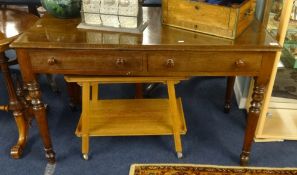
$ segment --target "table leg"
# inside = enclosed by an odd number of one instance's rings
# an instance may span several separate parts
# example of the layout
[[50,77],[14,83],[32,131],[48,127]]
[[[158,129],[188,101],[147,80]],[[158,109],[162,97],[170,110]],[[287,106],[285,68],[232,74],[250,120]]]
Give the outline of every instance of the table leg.
[[172,115],[173,129],[173,134],[174,138],[175,148],[177,155],[178,158],[182,158],[183,157],[182,150],[182,146],[180,134],[180,125],[181,127],[180,121],[179,123],[180,118],[177,105],[175,90],[175,84],[178,83],[170,80],[166,82],[168,83],[167,84],[168,91],[170,110]]
[[73,110],[77,109],[77,107],[81,106],[81,87],[76,83],[71,82],[67,82],[66,84],[67,86],[67,90],[69,98],[69,105],[71,109],[71,110],[75,111]]
[[30,62],[27,60],[30,60],[28,53],[23,49],[17,49],[16,51],[18,60],[24,83],[26,86],[26,90],[28,91],[28,95],[25,99],[31,102],[31,112],[33,113],[38,125],[40,134],[44,145],[44,147],[46,154],[46,159],[47,157],[49,163],[55,163],[55,154],[53,150],[53,149],[49,132],[48,124],[47,119],[45,107],[41,100],[41,92],[39,86],[39,85],[36,80],[35,73],[32,71]]
[[40,17],[40,16],[37,9],[37,5],[33,4],[32,4],[28,5],[29,14],[30,13],[39,17]]
[[142,99],[143,97],[143,83],[136,83],[135,86],[135,98],[138,99]]
[[81,128],[82,126],[82,150],[83,158],[86,160],[88,160],[89,148],[89,123],[90,103],[90,83],[88,82],[84,82],[82,88],[82,123]]
[[252,96],[251,106],[249,109],[249,111],[247,119],[247,126],[246,126],[244,142],[241,155],[240,156],[240,163],[243,167],[244,166],[248,165],[250,152],[255,133],[256,128],[259,117],[262,104],[261,102],[262,102],[264,95],[265,85],[261,84],[256,80],[255,83]]
[[50,136],[49,131],[46,113],[45,107],[41,100],[41,92],[39,86],[39,85],[36,81],[32,81],[32,82],[27,83],[28,90],[31,101],[32,106],[34,115],[38,125],[40,134],[43,142],[46,155],[46,157],[48,160],[48,162],[54,164],[55,162],[55,153],[54,153],[52,145]]
[[233,76],[229,76],[231,77],[227,77],[227,86],[226,90],[225,99],[224,111],[225,113],[229,113],[231,108],[232,98],[233,94],[233,90],[235,79],[237,77]]
[[2,71],[4,80],[6,85],[9,98],[9,102],[8,109],[13,112],[13,116],[14,116],[17,126],[19,134],[19,137],[17,142],[16,145],[11,148],[11,156],[16,159],[20,158],[21,156],[26,143],[27,137],[28,125],[25,118],[24,111],[24,107],[17,97],[16,93],[11,76],[8,66],[8,60],[4,55],[4,53],[1,53],[0,57],[0,61],[1,71]]

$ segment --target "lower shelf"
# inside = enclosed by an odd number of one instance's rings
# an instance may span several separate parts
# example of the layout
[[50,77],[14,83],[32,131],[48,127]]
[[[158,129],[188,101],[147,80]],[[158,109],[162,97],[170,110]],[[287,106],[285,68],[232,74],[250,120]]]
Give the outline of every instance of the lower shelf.
[[[89,136],[126,136],[149,135],[173,135],[172,118],[168,99],[129,99],[127,100],[99,100],[94,103],[91,103],[90,107],[89,122]],[[177,100],[178,110],[180,118],[179,122],[180,134],[185,134],[187,130],[184,117],[181,99],[179,97]],[[76,135],[80,137],[82,135],[81,130],[81,125],[82,115],[76,130]]]
[[287,109],[268,109],[271,114],[271,116],[270,117],[266,117],[262,133],[258,136],[257,137],[256,139],[265,139],[261,141],[265,141],[266,138],[270,141],[291,140],[297,140],[297,110]]

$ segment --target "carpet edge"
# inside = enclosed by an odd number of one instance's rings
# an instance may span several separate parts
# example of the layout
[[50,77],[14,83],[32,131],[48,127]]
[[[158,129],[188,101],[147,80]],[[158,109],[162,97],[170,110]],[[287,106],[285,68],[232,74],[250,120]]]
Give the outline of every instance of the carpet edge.
[[259,167],[247,166],[249,167],[241,166],[232,166],[218,165],[200,164],[173,164],[167,163],[169,164],[163,163],[159,163],[161,164],[156,163],[150,164],[140,164],[134,163],[136,164],[131,164],[130,168],[129,175],[133,175],[132,172],[134,172],[136,166],[185,166],[202,167],[219,168],[224,168],[241,169],[250,169],[273,170],[297,170],[297,167]]
[[[142,164],[131,164],[130,166],[129,175],[132,175],[134,174],[134,171],[136,166],[140,165]],[[132,173],[133,173],[133,174],[132,174]]]

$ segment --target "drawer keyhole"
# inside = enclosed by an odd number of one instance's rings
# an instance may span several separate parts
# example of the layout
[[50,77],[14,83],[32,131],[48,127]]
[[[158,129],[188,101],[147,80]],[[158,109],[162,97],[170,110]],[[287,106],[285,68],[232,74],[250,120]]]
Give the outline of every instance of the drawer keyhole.
[[49,66],[50,65],[55,65],[57,63],[57,59],[56,61],[55,57],[52,57],[47,60]]
[[240,68],[245,66],[247,64],[242,60],[240,59],[235,62],[236,67]]
[[122,58],[118,58],[117,60],[116,58],[116,65],[119,66],[124,66],[126,61],[124,61],[126,60]]
[[170,68],[174,67],[174,63],[175,64],[173,59],[170,58],[169,60],[168,58],[166,64],[168,68]]

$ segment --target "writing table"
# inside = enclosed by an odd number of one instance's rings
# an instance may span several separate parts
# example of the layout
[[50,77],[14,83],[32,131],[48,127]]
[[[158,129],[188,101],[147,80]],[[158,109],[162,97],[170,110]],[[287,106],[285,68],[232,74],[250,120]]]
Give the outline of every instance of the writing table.
[[19,63],[24,81],[27,85],[33,108],[40,130],[46,152],[46,157],[53,163],[55,158],[48,127],[45,109],[41,99],[41,92],[35,75],[39,73],[93,75],[122,76],[145,76],[152,77],[157,76],[161,77],[172,76],[247,76],[254,77],[256,81],[253,92],[251,106],[249,110],[243,146],[240,160],[242,165],[247,165],[255,131],[261,108],[261,104],[266,85],[269,81],[277,51],[281,50],[280,46],[257,21],[253,22],[236,40],[225,39],[161,25],[161,8],[144,8],[144,18],[148,20],[148,26],[141,35],[96,31],[77,29],[76,26],[80,23],[80,19],[58,19],[46,14],[29,30],[12,43],[11,47],[16,49]]

